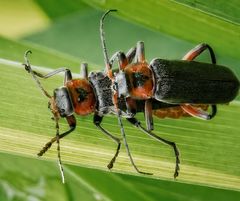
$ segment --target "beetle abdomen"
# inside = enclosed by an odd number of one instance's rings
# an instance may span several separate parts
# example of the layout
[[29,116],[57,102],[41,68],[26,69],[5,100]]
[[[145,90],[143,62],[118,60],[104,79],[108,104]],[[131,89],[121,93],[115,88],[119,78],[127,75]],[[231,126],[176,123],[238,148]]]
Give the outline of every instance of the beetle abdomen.
[[238,93],[239,89],[239,81],[231,70],[226,67],[218,65],[211,64],[192,61],[173,61],[158,59],[154,59],[150,65],[154,75],[155,80],[155,84],[154,97],[158,100],[170,103],[185,103],[206,104],[210,104],[227,103],[231,101],[235,98]]

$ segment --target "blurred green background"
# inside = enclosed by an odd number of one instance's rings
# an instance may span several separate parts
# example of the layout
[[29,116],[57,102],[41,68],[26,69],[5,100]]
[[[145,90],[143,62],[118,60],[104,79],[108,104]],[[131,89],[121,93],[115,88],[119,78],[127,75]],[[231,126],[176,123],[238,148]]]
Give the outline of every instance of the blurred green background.
[[[171,149],[140,133],[124,121],[130,148],[137,165],[142,171],[154,172],[154,176],[144,176],[136,174],[131,166],[123,146],[112,172],[108,171],[106,167],[115,150],[115,144],[104,136],[94,127],[91,116],[77,118],[78,127],[72,134],[61,141],[61,148],[66,180],[66,184],[61,184],[60,174],[56,163],[57,154],[55,144],[41,160],[36,158],[36,153],[54,134],[54,123],[50,120],[51,115],[47,109],[47,102],[31,78],[20,65],[9,64],[8,60],[23,63],[23,53],[30,48],[33,52],[30,58],[32,65],[43,66],[54,69],[63,66],[70,68],[74,73],[78,73],[81,61],[89,63],[90,70],[102,70],[104,65],[99,35],[99,21],[103,13],[110,8],[118,8],[118,13],[113,13],[106,19],[105,28],[107,45],[110,55],[119,50],[127,51],[140,40],[145,42],[146,57],[149,62],[154,58],[181,59],[185,53],[203,41],[211,45],[216,53],[218,63],[230,67],[240,79],[240,25],[240,4],[238,0],[223,1],[185,0],[166,1],[106,0],[16,0],[8,1],[0,0],[0,87],[0,201],[17,201],[68,200],[72,201],[107,200],[117,201],[127,200],[131,201],[140,200],[152,201],[163,200],[169,201],[182,200],[227,200],[234,201],[240,198],[239,123],[240,104],[239,97],[231,104],[219,106],[219,112],[214,120],[207,122],[192,118],[172,119],[155,119],[156,134],[176,142],[181,152],[181,169],[179,179],[173,181],[174,157]],[[103,126],[119,137],[116,118],[111,116],[104,119]],[[62,76],[57,76],[42,83],[50,91],[62,84]],[[206,62],[211,62],[207,53],[197,59]],[[62,131],[68,128],[63,120],[60,127]],[[141,113],[137,118],[144,120]]]

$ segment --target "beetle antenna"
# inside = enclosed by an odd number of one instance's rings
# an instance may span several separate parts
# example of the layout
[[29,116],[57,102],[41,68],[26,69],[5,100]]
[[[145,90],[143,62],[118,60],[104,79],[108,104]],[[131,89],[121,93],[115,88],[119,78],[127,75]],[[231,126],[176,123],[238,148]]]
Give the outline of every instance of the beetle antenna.
[[46,97],[51,98],[51,97],[47,91],[45,90],[36,76],[34,71],[32,70],[31,65],[29,61],[28,56],[28,55],[33,53],[32,52],[31,50],[27,50],[24,55],[25,64],[22,64],[25,66],[25,70],[29,72],[29,74],[30,72],[33,78],[36,82],[38,86]]
[[108,10],[102,17],[100,21],[100,34],[101,42],[103,50],[104,57],[106,69],[107,71],[111,69],[111,67],[108,56],[106,45],[105,38],[105,34],[103,29],[104,21],[105,17],[111,12],[114,12],[118,10],[114,9],[110,9],[112,10]]
[[60,150],[60,142],[59,131],[59,127],[58,120],[56,117],[55,121],[56,119],[56,140],[57,144],[58,158],[58,163],[61,175],[62,181],[62,183],[65,183],[65,180],[63,168],[61,159]]

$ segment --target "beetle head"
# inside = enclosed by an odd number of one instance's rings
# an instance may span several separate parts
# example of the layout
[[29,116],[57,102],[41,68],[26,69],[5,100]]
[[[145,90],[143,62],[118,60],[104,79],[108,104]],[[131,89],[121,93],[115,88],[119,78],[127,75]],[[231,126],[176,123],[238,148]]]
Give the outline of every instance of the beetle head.
[[73,107],[72,103],[71,98],[68,91],[66,87],[61,87],[54,90],[54,94],[52,98],[50,98],[49,102],[48,107],[51,111],[53,113],[54,117],[55,118],[59,119],[60,117],[64,117],[69,116],[73,114]]

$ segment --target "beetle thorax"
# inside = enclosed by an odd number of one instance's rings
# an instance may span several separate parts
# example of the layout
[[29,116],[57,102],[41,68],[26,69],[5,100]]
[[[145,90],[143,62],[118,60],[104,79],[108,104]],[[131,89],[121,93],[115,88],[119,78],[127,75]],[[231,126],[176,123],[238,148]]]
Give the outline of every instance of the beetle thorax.
[[71,97],[72,103],[74,108],[74,112],[79,115],[87,115],[93,112],[94,112],[96,103],[95,95],[93,89],[91,85],[87,79],[74,79],[69,81],[64,85],[67,87]]
[[153,83],[153,78],[151,69],[149,68],[147,63],[143,62],[145,63],[136,63],[128,65],[124,70],[126,77],[128,88],[130,95],[130,96],[135,98],[136,99],[148,99],[152,97]]

